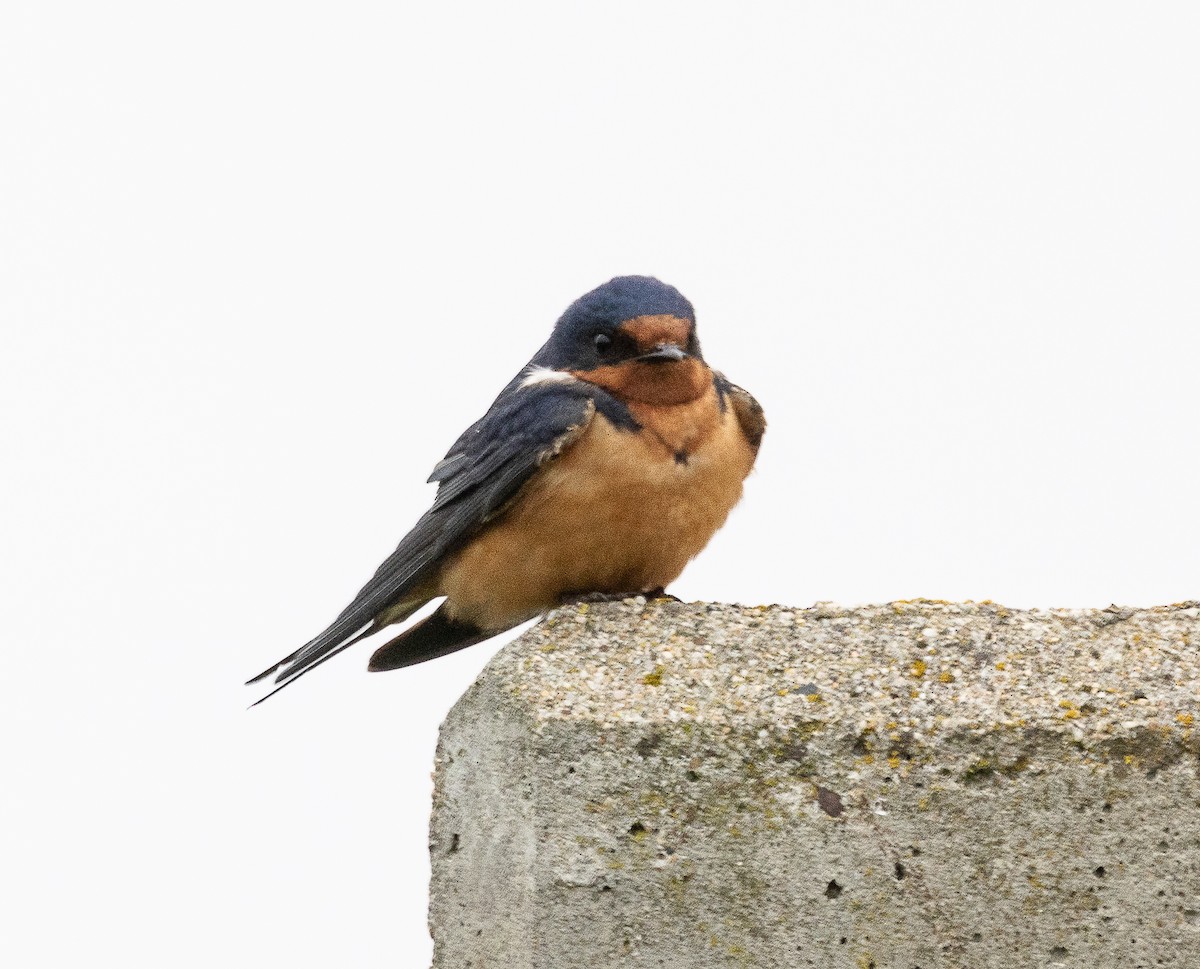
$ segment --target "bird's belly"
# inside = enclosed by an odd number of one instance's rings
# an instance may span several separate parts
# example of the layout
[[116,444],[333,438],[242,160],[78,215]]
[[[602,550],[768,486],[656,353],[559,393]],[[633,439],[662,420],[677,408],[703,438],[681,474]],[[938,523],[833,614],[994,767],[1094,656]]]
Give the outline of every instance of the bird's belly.
[[538,474],[507,512],[445,565],[439,584],[453,615],[489,629],[503,629],[546,610],[570,593],[643,591],[667,586],[708,542],[740,497],[744,480],[755,458],[732,413],[725,411],[702,443],[679,460],[655,435],[618,430],[599,414],[576,444]]

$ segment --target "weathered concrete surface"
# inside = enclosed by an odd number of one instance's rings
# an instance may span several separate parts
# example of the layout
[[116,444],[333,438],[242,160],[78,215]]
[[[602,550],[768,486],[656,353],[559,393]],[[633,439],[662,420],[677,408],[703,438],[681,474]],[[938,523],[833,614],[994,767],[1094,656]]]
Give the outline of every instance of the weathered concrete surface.
[[561,610],[500,653],[449,715],[439,748],[431,845],[433,866],[431,921],[439,969],[601,969],[605,967],[934,969],[938,967],[1200,967],[1200,683],[1200,602],[1143,610],[1021,612],[990,604],[901,603],[863,608],[752,608],[639,601]]

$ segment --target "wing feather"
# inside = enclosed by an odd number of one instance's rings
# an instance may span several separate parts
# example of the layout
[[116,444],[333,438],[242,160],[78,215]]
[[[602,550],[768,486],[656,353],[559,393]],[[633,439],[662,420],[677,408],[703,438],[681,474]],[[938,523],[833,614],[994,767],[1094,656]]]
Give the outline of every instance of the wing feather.
[[716,383],[723,400],[728,399],[731,403],[740,426],[748,442],[757,454],[766,428],[766,420],[764,410],[757,400],[745,389],[733,383],[721,374],[716,374]]
[[435,578],[438,563],[504,510],[538,469],[559,454],[585,431],[595,411],[594,389],[582,382],[541,382],[524,386],[514,381],[481,419],[463,434],[430,476],[439,484],[435,502],[329,627],[299,649],[248,682],[255,682],[277,672],[276,683],[286,685],[358,640],[352,638],[373,632],[380,614]]

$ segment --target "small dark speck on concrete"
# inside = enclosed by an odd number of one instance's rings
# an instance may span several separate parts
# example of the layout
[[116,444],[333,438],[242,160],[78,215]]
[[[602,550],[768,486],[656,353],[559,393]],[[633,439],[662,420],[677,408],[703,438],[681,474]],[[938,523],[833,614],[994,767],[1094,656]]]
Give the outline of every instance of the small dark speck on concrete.
[[822,787],[817,787],[817,798],[818,804],[823,811],[828,815],[835,818],[840,817],[844,811],[842,800],[838,794]]
[[644,758],[648,756],[662,744],[662,736],[657,732],[652,732],[638,742],[635,746],[635,750],[640,756]]
[[831,880],[828,884],[824,893],[827,898],[832,899],[838,898],[842,893],[843,889],[835,880]]

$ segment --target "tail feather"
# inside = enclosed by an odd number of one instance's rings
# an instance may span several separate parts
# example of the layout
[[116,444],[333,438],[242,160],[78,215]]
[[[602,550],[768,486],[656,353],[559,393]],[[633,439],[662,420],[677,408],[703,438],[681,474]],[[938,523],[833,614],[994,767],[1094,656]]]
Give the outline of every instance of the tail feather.
[[247,685],[257,683],[278,672],[275,688],[250,706],[258,705],[305,674],[351,646],[372,635],[388,625],[402,621],[410,616],[429,600],[424,597],[417,597],[384,610],[368,623],[343,631],[337,622],[317,637],[264,671],[247,681]]
[[486,640],[497,634],[496,630],[485,631],[471,623],[450,619],[444,603],[435,613],[405,631],[375,651],[370,660],[368,669],[373,672],[392,670],[411,666],[446,655]]
[[[250,705],[252,709],[262,703],[307,673],[356,643],[378,631],[378,627],[373,625],[348,641],[329,647],[323,652],[312,656],[281,673],[276,680],[277,686],[268,693]],[[268,675],[287,661],[285,660],[270,670],[248,682],[252,683]]]
[[262,672],[245,681],[245,685],[251,685],[260,681],[268,677],[284,666],[292,662],[307,648],[315,641],[311,641],[266,669]]

